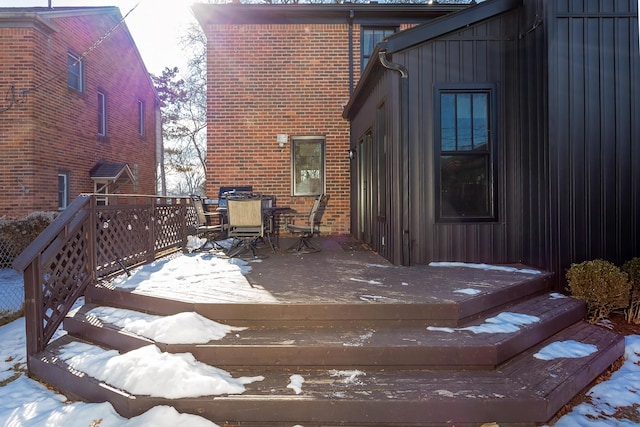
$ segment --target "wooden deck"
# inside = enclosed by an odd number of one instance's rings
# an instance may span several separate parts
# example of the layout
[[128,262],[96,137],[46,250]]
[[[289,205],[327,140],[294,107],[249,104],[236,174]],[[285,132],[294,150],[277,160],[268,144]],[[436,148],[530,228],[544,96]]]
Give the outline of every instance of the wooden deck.
[[[69,335],[49,345],[45,351],[30,361],[35,374],[70,395],[93,401],[109,400],[123,416],[131,417],[159,404],[173,405],[180,411],[203,415],[221,426],[398,426],[479,425],[488,422],[517,426],[534,425],[547,421],[565,404],[624,353],[624,339],[608,330],[582,322],[586,308],[580,300],[553,297],[548,286],[550,275],[444,267],[395,267],[374,253],[335,239],[318,239],[323,249],[320,253],[298,256],[280,251],[257,263],[251,263],[252,269],[245,282],[233,282],[234,291],[225,292],[223,284],[217,284],[208,291],[171,295],[116,289],[105,284],[87,292],[87,305],[64,321]],[[71,370],[57,358],[58,347],[71,340],[84,340],[124,352],[153,342],[96,320],[86,313],[99,304],[161,314],[194,311],[218,321],[248,329],[207,344],[179,345],[155,343],[161,350],[178,353],[191,352],[198,360],[224,369],[236,376],[264,375],[265,380],[247,385],[247,391],[242,395],[170,400],[130,395]],[[467,328],[485,324],[486,319],[506,311],[536,316],[539,320],[512,333],[476,334]],[[548,343],[570,339],[597,346],[598,352],[579,359],[538,360],[532,356]],[[291,374],[301,374],[305,380],[301,395],[286,387]],[[455,292],[475,288],[477,294]]]

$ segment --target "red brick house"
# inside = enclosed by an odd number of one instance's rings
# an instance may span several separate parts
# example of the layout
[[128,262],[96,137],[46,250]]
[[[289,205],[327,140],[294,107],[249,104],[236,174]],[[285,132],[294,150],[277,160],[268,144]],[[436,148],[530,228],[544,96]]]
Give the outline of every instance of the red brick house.
[[156,165],[160,158],[161,139],[156,129],[158,105],[154,88],[144,64],[118,9],[114,7],[76,7],[72,8],[0,8],[0,154],[0,216],[19,217],[34,211],[53,211],[62,209],[79,194],[92,192],[156,194]]
[[254,191],[276,196],[277,205],[290,205],[299,212],[307,212],[313,195],[322,191],[330,197],[322,221],[322,232],[329,234],[346,234],[350,232],[350,193],[349,122],[342,117],[343,109],[375,44],[387,35],[465,7],[461,5],[312,4],[273,5],[233,3],[229,4],[195,4],[193,10],[208,39],[208,110],[207,195],[215,199],[221,186],[252,185]]

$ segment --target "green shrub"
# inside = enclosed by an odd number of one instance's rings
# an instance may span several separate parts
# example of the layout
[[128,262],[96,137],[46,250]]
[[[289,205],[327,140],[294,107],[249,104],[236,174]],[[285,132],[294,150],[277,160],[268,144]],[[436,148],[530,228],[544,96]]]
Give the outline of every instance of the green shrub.
[[599,259],[576,264],[572,264],[566,275],[568,281],[569,289],[573,296],[586,302],[588,319],[591,324],[606,318],[615,310],[627,308],[629,303],[630,291],[631,286],[626,273],[613,264],[604,260]]
[[631,323],[640,324],[640,257],[636,257],[624,263],[622,269],[628,276],[631,287],[631,292],[629,306],[626,311],[626,320]]

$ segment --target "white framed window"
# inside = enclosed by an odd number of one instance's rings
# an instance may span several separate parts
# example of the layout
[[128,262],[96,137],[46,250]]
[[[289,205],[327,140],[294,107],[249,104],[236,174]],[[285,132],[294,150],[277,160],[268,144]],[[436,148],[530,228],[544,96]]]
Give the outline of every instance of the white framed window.
[[137,102],[138,106],[138,132],[140,136],[144,136],[145,134],[145,104],[142,100],[138,100]]
[[97,92],[98,110],[98,135],[103,136],[107,136],[107,98],[105,94],[101,92]]
[[297,196],[317,195],[325,192],[325,138],[320,136],[291,137],[292,185],[292,195]]
[[67,55],[68,65],[68,86],[73,89],[77,90],[79,92],[84,92],[84,66],[83,61],[80,55],[78,55],[71,51],[68,51],[68,57]]
[[108,199],[109,191],[109,181],[94,181],[94,192],[97,196],[96,197],[96,204],[99,206],[104,206],[108,205],[109,197]]
[[58,172],[58,210],[64,210],[68,206],[69,200],[69,172]]

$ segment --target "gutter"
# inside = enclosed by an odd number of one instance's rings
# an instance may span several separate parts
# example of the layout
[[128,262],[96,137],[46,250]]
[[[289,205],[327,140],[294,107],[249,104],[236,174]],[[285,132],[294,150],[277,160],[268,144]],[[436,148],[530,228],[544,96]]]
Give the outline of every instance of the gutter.
[[409,91],[408,70],[404,65],[392,62],[387,56],[387,49],[386,42],[380,42],[379,47],[378,58],[383,67],[396,72],[400,73],[400,92],[399,109],[401,160],[401,187],[403,190],[401,193],[401,209],[402,253],[401,265],[410,265],[410,219],[411,197],[409,174],[410,168],[409,125]]

